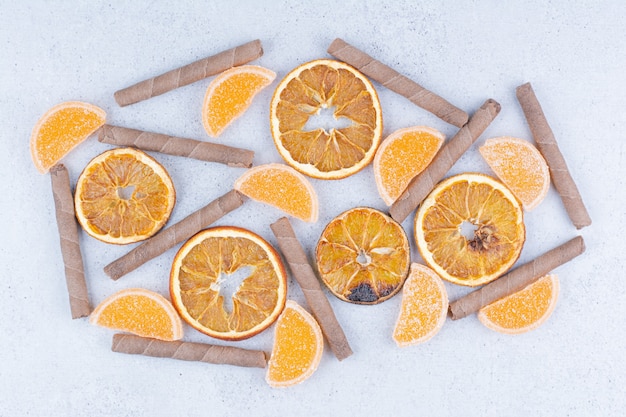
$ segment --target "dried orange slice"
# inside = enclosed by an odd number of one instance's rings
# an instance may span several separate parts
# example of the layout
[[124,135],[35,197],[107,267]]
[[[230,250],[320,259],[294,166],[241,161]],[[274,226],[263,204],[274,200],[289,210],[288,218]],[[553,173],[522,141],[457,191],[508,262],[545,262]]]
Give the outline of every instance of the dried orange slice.
[[388,206],[392,205],[403,192],[411,180],[427,167],[439,150],[445,139],[444,135],[435,129],[423,126],[417,126],[397,130],[387,137],[380,145],[373,160],[374,175],[379,194]]
[[510,137],[498,137],[489,139],[479,148],[479,152],[497,176],[513,193],[522,203],[525,210],[530,211],[539,205],[547,194],[550,184],[550,175],[548,165],[538,149],[529,142],[521,139]]
[[558,298],[559,288],[559,282],[557,276],[552,273],[543,277],[519,291],[484,307],[479,310],[478,317],[482,324],[495,331],[507,334],[517,334],[524,333],[537,328],[546,321],[554,310]]
[[269,385],[275,387],[285,387],[298,384],[309,378],[317,369],[322,357],[324,341],[320,327],[312,315],[294,301],[288,300],[285,308],[276,323],[274,333],[274,341],[266,375],[266,380]]
[[235,181],[234,188],[243,194],[253,199],[270,205],[306,222],[317,222],[319,202],[315,190],[306,177],[287,165],[273,163],[257,166],[249,169]]
[[440,277],[430,268],[420,264],[412,263],[409,274],[403,287],[400,311],[393,333],[393,338],[399,347],[404,347],[419,344],[430,340],[442,327],[445,322],[448,311],[448,298],[446,289]]
[[108,297],[97,306],[89,317],[89,323],[111,329],[129,332],[140,336],[172,341],[182,339],[183,331],[181,319],[172,305],[167,299],[155,292],[140,288],[133,288],[120,291]]
[[363,207],[359,207],[344,212],[331,221],[323,231],[316,248],[316,263],[322,280],[333,294],[344,301],[361,304],[376,304],[387,300],[399,291],[407,276],[410,264],[410,251],[408,239],[402,227],[390,217],[375,209]]
[[222,226],[203,230],[188,240],[176,254],[170,274],[170,292],[174,306],[185,321],[198,330],[212,337],[224,340],[241,340],[254,336],[272,324],[284,308],[287,290],[286,272],[278,254],[264,239],[250,231],[241,228]]
[[78,178],[75,194],[76,216],[84,230],[90,235],[107,243],[126,244],[144,240],[158,232],[166,223],[173,209],[176,199],[174,186],[169,175],[163,166],[147,154],[134,148],[117,148],[105,152],[91,160]]
[[254,98],[259,92],[272,83],[276,76],[274,72],[264,67],[252,65],[235,66],[223,72],[212,81],[208,87],[204,99],[202,111],[202,123],[209,136],[217,137],[233,122],[243,114],[250,106]]
[[483,174],[467,173],[454,176],[440,182],[420,206],[415,217],[414,232],[418,249],[424,261],[444,279],[460,285],[475,286],[487,283],[499,277],[513,265],[520,255],[525,239],[525,229],[523,221],[523,213],[520,203],[507,187],[496,179]]
[[30,142],[31,155],[36,168],[42,173],[46,172],[66,155],[75,147],[86,139],[105,123],[106,115],[104,110],[94,105],[84,102],[72,101],[58,104],[50,109],[39,119],[32,132]]
[[[273,95],[270,110],[270,124],[273,138],[279,153],[287,163],[299,171],[314,178],[327,179],[339,179],[354,174],[364,168],[373,158],[382,136],[382,112],[376,91],[370,81],[362,74],[350,65],[334,60],[320,59],[303,64],[293,70],[280,82]],[[333,119],[332,127],[309,126],[309,121],[313,122],[316,116],[326,116],[330,114]]]

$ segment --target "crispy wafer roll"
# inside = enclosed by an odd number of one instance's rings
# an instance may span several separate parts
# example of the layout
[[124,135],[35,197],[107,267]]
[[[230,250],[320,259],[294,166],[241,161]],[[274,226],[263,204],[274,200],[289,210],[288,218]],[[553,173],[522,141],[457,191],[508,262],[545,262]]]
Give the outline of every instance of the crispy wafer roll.
[[132,146],[147,151],[153,151],[178,156],[182,156],[210,162],[215,162],[234,167],[252,167],[254,152],[252,151],[209,142],[205,142],[192,139],[184,138],[105,124],[99,130],[98,141],[118,146]]
[[571,260],[584,252],[585,246],[583,238],[578,236],[523,265],[518,267],[505,275],[455,301],[450,303],[449,309],[454,320],[463,318],[500,299],[519,291],[537,280],[559,266]]
[[161,231],[137,246],[125,255],[104,267],[105,273],[115,280],[137,268],[149,260],[163,253],[177,244],[189,238],[202,229],[207,227],[228,213],[242,205],[248,199],[236,190],[232,190],[213,201],[206,206],[188,216],[179,222]]
[[492,99],[488,99],[474,114],[466,124],[441,148],[428,167],[413,179],[399,198],[391,206],[389,212],[394,219],[400,223],[424,200],[434,187],[446,174],[458,159],[465,153],[495,118],[500,111],[500,104]]
[[138,83],[118,91],[114,93],[115,100],[121,106],[133,104],[167,92],[180,87],[222,72],[232,67],[245,64],[262,56],[263,52],[260,40],[255,40],[197,61],[155,77]]
[[79,227],[75,216],[74,201],[71,189],[68,171],[63,164],[57,164],[50,169],[52,189],[55,206],[57,224],[59,232],[61,249],[65,270],[66,281],[72,318],[86,317],[90,314],[91,309],[85,277],[84,268],[78,233]]
[[462,127],[468,120],[467,113],[403,75],[351,45],[338,38],[331,43],[328,49],[328,53],[341,60],[353,66],[367,76],[393,91],[405,97],[418,106],[430,112],[445,121],[458,127]]
[[568,169],[567,165],[545,116],[530,83],[526,83],[516,88],[516,94],[525,116],[538,149],[542,154],[547,162],[553,183],[562,200],[569,217],[576,228],[580,229],[591,224],[591,219],[585,207],[577,187]]
[[285,216],[270,226],[277,239],[279,247],[285,258],[294,277],[302,289],[305,298],[315,318],[319,324],[335,356],[340,360],[347,358],[353,353],[345,335],[320,284],[318,279],[309,263],[303,248],[298,240],[288,219]]
[[249,350],[230,346],[221,346],[194,342],[172,341],[166,341],[127,334],[114,334],[112,345],[112,351],[116,352],[182,360],[204,362],[214,364],[225,364],[246,367],[252,367],[265,368],[267,361],[264,351]]

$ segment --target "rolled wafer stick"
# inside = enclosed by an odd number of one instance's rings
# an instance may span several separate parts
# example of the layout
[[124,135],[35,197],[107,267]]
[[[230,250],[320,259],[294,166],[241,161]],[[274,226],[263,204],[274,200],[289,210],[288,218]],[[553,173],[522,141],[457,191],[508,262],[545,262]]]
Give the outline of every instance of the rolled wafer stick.
[[434,93],[430,91],[403,75],[351,45],[338,38],[332,42],[327,51],[336,58],[353,66],[367,76],[393,91],[403,96],[418,106],[430,112],[445,121],[458,127],[462,127],[468,120],[468,114]]
[[577,187],[570,173],[565,160],[559,148],[555,138],[530,83],[526,83],[516,88],[516,94],[525,116],[538,149],[544,157],[548,165],[552,181],[562,200],[569,217],[576,228],[580,229],[592,223]]
[[114,93],[115,101],[122,107],[156,96],[222,72],[232,67],[242,65],[258,58],[264,54],[260,40],[255,40],[197,61],[125,88]]
[[71,313],[73,319],[89,316],[91,309],[85,277],[81,250],[79,242],[78,225],[75,215],[74,202],[71,189],[68,170],[63,164],[57,164],[50,169],[52,189],[54,201],[62,255],[63,259]]
[[128,253],[104,267],[105,273],[115,280],[132,271],[151,259],[163,253],[177,244],[189,238],[233,210],[241,206],[248,199],[236,190],[232,190],[175,224],[163,230],[134,248]]
[[114,334],[111,351],[130,354],[137,354],[154,357],[167,358],[190,361],[197,361],[215,364],[225,364],[237,366],[265,368],[267,363],[264,351],[249,350],[230,346],[221,346],[194,342],[172,341],[166,341],[127,334]]
[[163,153],[171,155],[187,157],[210,162],[215,162],[234,167],[252,167],[254,152],[249,150],[213,143],[184,138],[105,124],[99,130],[98,141],[118,146],[132,146],[143,150]]
[[583,238],[578,236],[529,262],[518,267],[505,275],[451,303],[449,309],[453,320],[461,319],[500,299],[519,291],[537,280],[559,266],[571,260],[584,252],[585,246]]
[[269,226],[277,239],[279,247],[285,258],[294,277],[302,289],[304,296],[333,352],[340,361],[352,355],[352,350],[326,296],[323,292],[318,279],[309,263],[306,255],[288,219],[284,217]]
[[491,123],[500,111],[501,105],[493,99],[488,99],[472,116],[468,122],[441,148],[427,168],[414,178],[410,182],[403,194],[392,204],[389,211],[392,217],[400,223],[424,200],[434,187],[445,175],[459,158],[463,155]]

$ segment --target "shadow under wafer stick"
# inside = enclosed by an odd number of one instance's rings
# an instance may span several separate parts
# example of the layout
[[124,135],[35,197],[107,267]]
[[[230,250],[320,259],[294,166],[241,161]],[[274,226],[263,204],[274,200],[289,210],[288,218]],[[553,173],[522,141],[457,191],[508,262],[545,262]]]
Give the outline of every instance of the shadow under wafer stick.
[[258,58],[264,54],[260,40],[255,40],[197,61],[125,88],[114,93],[115,101],[122,107],[139,102],[200,80],[222,72],[232,67],[242,65]]
[[405,191],[392,205],[389,210],[390,215],[401,224],[411,212],[425,199],[435,186],[446,174],[461,156],[465,153],[496,117],[500,111],[501,107],[499,103],[492,99],[488,99],[472,116],[466,124],[447,142],[441,148],[427,168],[411,180]]
[[59,232],[61,249],[65,270],[66,281],[72,318],[74,319],[87,316],[91,313],[91,309],[85,277],[83,261],[79,240],[79,226],[75,216],[74,200],[71,189],[68,171],[63,164],[57,164],[50,169],[52,190],[55,206],[57,224]]
[[177,223],[161,231],[145,241],[120,258],[105,266],[104,271],[110,277],[115,280],[132,271],[181,242],[188,239],[201,230],[207,227],[228,213],[241,206],[248,198],[234,189],[214,200],[204,207],[186,217]]
[[211,162],[221,163],[233,167],[252,167],[254,152],[249,150],[214,143],[150,132],[105,124],[98,130],[98,141],[118,146],[132,146],[147,151],[152,151],[177,156],[181,156]]
[[468,120],[468,114],[434,93],[426,89],[417,83],[337,37],[330,45],[327,52],[342,61],[353,66],[367,76],[381,84],[385,87],[403,96],[418,106],[430,112],[445,121],[457,127],[462,127]]
[[571,260],[585,251],[585,245],[582,237],[578,236],[559,246],[543,254],[531,261],[518,267],[510,272],[475,291],[470,293],[455,301],[450,303],[449,309],[453,320],[460,319],[477,312],[483,307],[521,290],[559,266]]
[[322,289],[318,279],[309,263],[305,252],[297,238],[288,218],[284,217],[269,226],[277,239],[279,247],[285,258],[294,277],[300,286],[307,302],[334,354],[340,361],[350,356],[353,352],[325,294]]
[[122,353],[137,354],[154,357],[167,358],[190,361],[197,361],[214,364],[224,364],[245,367],[252,367],[265,368],[267,364],[265,352],[229,346],[223,346],[192,342],[176,341],[166,341],[142,337],[129,334],[114,334],[112,345],[112,351]]
[[579,229],[591,225],[592,221],[585,207],[577,187],[570,173],[564,158],[558,147],[556,140],[530,83],[526,83],[516,88],[516,94],[525,116],[538,149],[544,157],[548,165],[552,181],[563,202],[567,213],[575,227]]

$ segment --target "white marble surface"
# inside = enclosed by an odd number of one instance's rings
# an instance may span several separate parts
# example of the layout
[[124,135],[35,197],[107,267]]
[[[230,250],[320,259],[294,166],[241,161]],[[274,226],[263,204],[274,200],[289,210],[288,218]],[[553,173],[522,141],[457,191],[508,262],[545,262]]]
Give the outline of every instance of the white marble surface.
[[[285,415],[307,415],[558,416],[623,415],[626,401],[624,247],[625,223],[626,41],[624,1],[533,1],[507,4],[497,1],[340,1],[105,2],[23,1],[0,0],[0,156],[2,231],[0,294],[0,416]],[[328,57],[327,46],[339,36],[471,113],[489,97],[502,103],[502,113],[450,172],[488,171],[476,148],[487,137],[509,135],[532,139],[515,96],[515,86],[531,81],[595,223],[579,232],[572,226],[553,188],[540,207],[526,216],[528,238],[519,262],[524,262],[581,233],[587,244],[587,253],[559,269],[562,291],[555,311],[547,323],[535,331],[512,338],[485,329],[474,316],[445,324],[440,333],[424,345],[399,350],[390,337],[401,297],[370,308],[330,300],[354,350],[354,355],[340,363],[327,348],[318,371],[306,383],[287,389],[272,389],[264,382],[264,371],[111,353],[111,332],[70,318],[49,176],[37,173],[28,154],[31,128],[49,107],[66,100],[83,100],[104,107],[112,124],[207,140],[198,115],[208,79],[126,108],[117,107],[112,92],[138,81],[259,37],[266,52],[256,63],[277,71],[279,78],[303,61]],[[101,268],[129,249],[103,244],[83,234],[81,239],[90,295],[94,305],[118,289],[141,286],[167,295],[169,267],[175,248],[114,283]],[[171,221],[176,222],[228,190],[243,170],[153,153],[170,171],[179,197]],[[311,252],[324,225],[341,211],[361,204],[383,209],[370,167],[352,177],[336,182],[312,181],[320,197],[320,220],[315,224],[292,222],[307,251]],[[262,91],[246,114],[220,137],[218,142],[255,150],[255,164],[280,161],[268,131],[268,104],[273,88]],[[457,130],[376,83],[384,111],[385,134],[410,125],[431,125],[450,137]],[[250,228],[275,244],[269,225],[283,214],[251,201],[218,222]],[[73,182],[90,158],[110,147],[91,138],[65,158]],[[271,351],[271,331],[236,345]],[[185,340],[219,343],[186,327]],[[292,279],[288,296],[303,303],[302,293]],[[446,284],[452,300],[468,290]],[[411,219],[403,224],[412,235]]]

